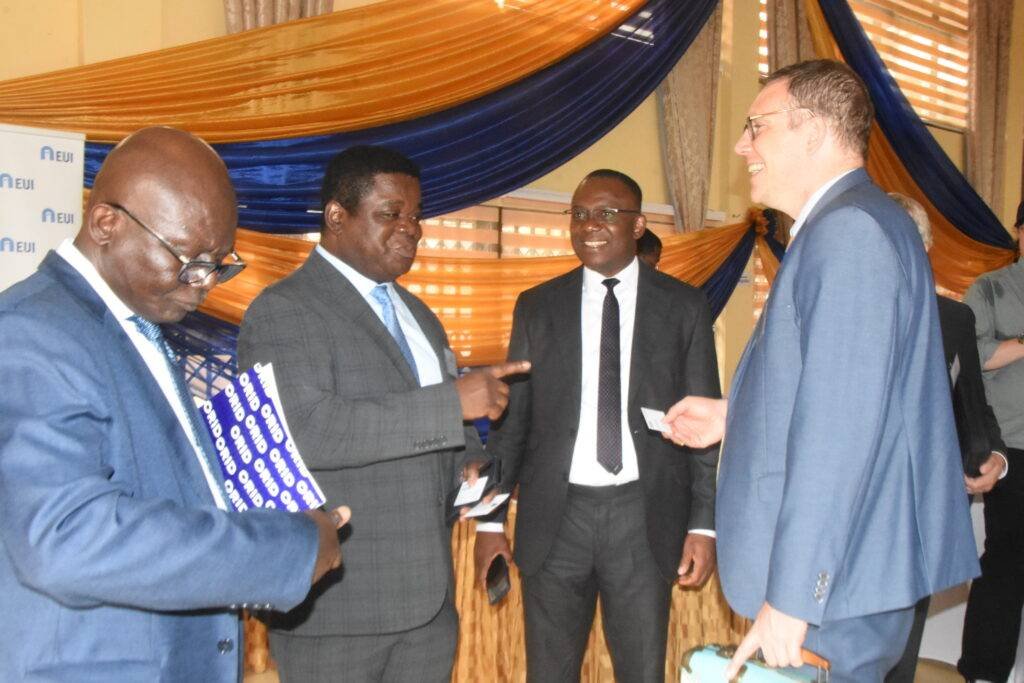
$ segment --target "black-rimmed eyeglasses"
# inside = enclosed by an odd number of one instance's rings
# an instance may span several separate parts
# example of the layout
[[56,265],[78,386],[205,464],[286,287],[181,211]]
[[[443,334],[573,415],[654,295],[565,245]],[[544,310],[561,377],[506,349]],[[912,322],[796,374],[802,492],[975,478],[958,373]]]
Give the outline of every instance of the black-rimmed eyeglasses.
[[563,210],[562,214],[570,216],[572,222],[577,223],[585,222],[592,217],[595,222],[601,224],[615,224],[619,218],[619,214],[641,214],[642,212],[638,210],[632,210],[609,207],[601,207],[590,210],[582,207],[574,207]]
[[177,251],[166,239],[149,227],[135,216],[126,208],[116,202],[106,202],[107,205],[123,213],[144,230],[151,235],[182,264],[177,278],[182,284],[191,285],[201,283],[214,274],[218,282],[226,282],[243,270],[247,265],[234,250],[228,255],[232,261],[219,263],[205,260],[191,259]]

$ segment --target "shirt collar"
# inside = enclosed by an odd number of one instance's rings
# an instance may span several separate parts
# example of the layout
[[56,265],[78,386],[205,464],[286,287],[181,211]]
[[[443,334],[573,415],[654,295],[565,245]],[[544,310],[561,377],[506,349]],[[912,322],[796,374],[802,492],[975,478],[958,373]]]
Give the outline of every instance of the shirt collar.
[[817,189],[809,198],[800,212],[790,230],[790,242],[794,239],[813,209],[828,190],[844,177],[858,169],[854,168],[837,175]]
[[55,251],[60,256],[76,271],[82,276],[118,320],[126,320],[135,314],[114,292],[98,272],[95,267],[73,243],[70,238],[65,238]]
[[324,259],[338,270],[353,286],[364,298],[368,297],[375,288],[380,284],[387,285],[391,283],[378,283],[372,279],[368,278],[318,244],[315,249]]
[[[618,292],[626,288],[635,288],[638,279],[639,267],[637,258],[635,256],[628,265],[616,274],[612,276],[620,281]],[[608,277],[584,266],[583,270],[584,290],[592,288],[601,291],[605,289],[603,283]]]

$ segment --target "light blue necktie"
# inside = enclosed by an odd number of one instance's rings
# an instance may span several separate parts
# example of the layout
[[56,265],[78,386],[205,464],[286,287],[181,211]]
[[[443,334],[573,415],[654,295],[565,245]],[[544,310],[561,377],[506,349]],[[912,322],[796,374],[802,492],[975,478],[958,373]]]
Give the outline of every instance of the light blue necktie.
[[[143,335],[160,350],[169,370],[177,397],[184,410],[194,441],[205,458],[215,481],[220,482],[219,466],[212,458],[205,445],[207,441],[201,437],[204,433],[201,427],[195,405],[176,360],[175,354],[166,340],[159,325],[137,315],[133,315],[129,318]],[[223,492],[218,492],[222,500],[226,500]]]
[[397,344],[418,382],[418,370],[410,347],[397,319],[395,308],[385,284],[378,284],[371,292],[372,298],[380,304],[382,321]]

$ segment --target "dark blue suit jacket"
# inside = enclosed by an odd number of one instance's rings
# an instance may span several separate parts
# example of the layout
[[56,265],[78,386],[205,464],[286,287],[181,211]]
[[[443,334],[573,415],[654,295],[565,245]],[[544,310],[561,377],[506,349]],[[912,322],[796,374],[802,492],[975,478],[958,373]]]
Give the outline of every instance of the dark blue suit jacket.
[[237,681],[240,676],[239,616],[225,606],[245,602],[270,603],[285,608],[298,603],[307,593],[317,546],[317,528],[305,516],[261,510],[238,514],[217,511],[191,445],[155,380],[114,316],[86,282],[64,259],[50,252],[37,273],[0,294],[0,540],[0,590],[4,612],[0,624],[0,681]]
[[919,598],[976,576],[978,564],[963,482],[930,268],[920,239],[909,216],[858,169],[839,180],[821,199],[792,243],[777,276],[763,316],[750,341],[733,380],[719,483],[716,514],[721,578],[728,602],[739,612],[752,618],[765,600],[783,612],[815,624],[909,607]]

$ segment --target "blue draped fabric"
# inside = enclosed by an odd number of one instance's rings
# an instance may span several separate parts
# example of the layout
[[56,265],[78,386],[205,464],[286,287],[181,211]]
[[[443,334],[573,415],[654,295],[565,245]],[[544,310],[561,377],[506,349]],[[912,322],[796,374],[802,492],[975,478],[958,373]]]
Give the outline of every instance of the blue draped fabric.
[[867,37],[846,0],[819,0],[820,7],[846,62],[866,83],[876,111],[876,118],[887,139],[922,191],[939,212],[962,233],[979,242],[995,247],[1012,248],[1011,239],[995,215],[966,180],[934,139],[902,93]]
[[751,256],[756,236],[753,226],[737,244],[733,251],[709,279],[700,287],[707,298],[710,306],[713,318],[717,319],[731,296]]
[[765,240],[776,259],[781,263],[786,251],[786,246],[777,239],[777,235],[779,231],[778,216],[778,212],[773,209],[767,208],[762,212],[766,220],[768,229],[765,236]]
[[[227,164],[239,196],[241,226],[266,232],[297,233],[316,231],[320,214],[307,212],[319,208],[319,188],[326,160],[342,149],[355,144],[382,144],[401,150],[421,165],[424,215],[440,215],[483,202],[517,189],[551,171],[589,147],[632,112],[658,85],[697,35],[715,7],[717,0],[653,0],[617,29],[559,63],[497,92],[439,113],[396,124],[347,133],[254,142],[215,145]],[[111,145],[88,143],[86,153],[86,185],[90,184]]]

